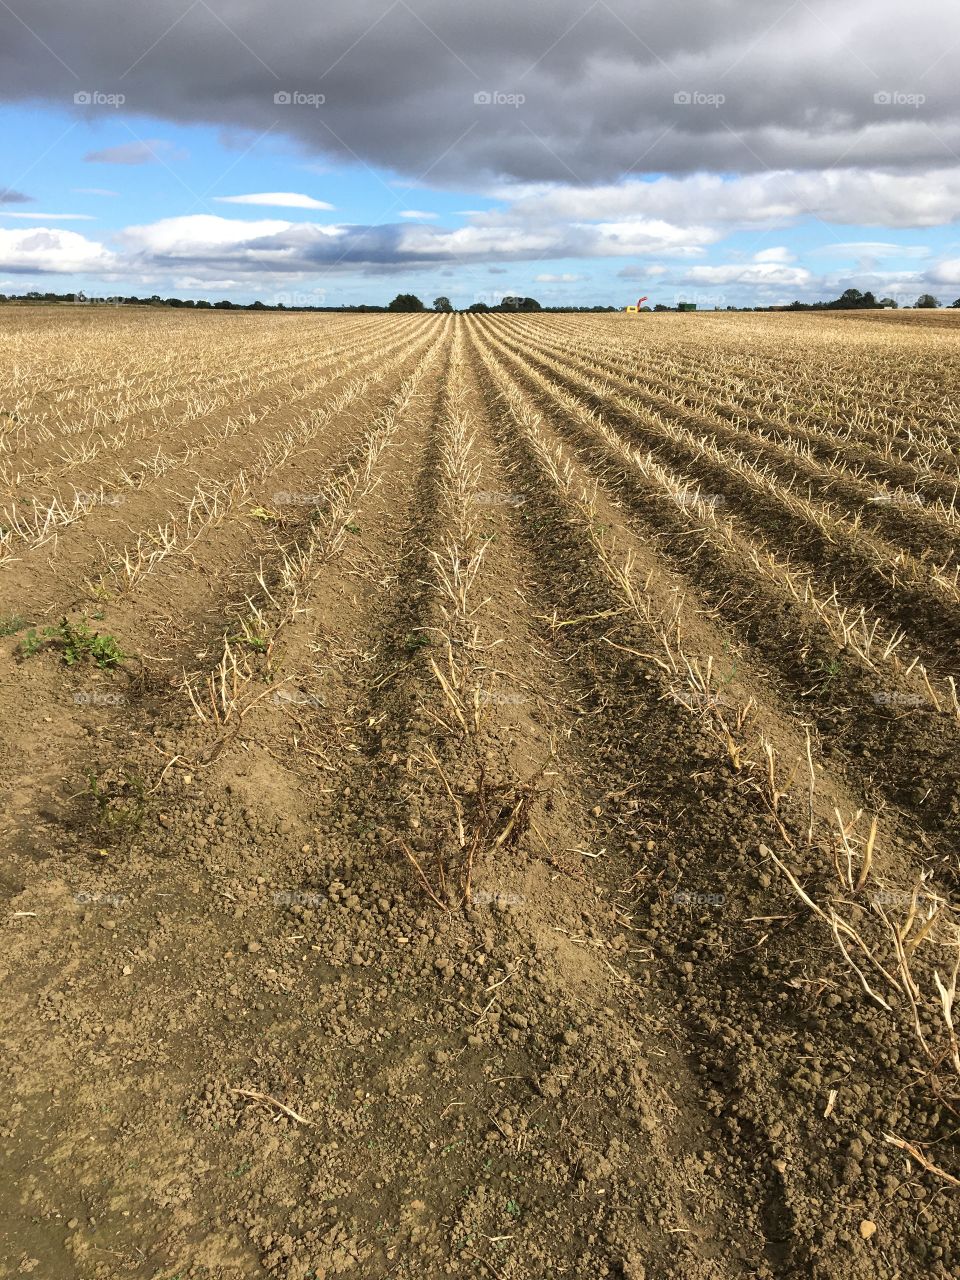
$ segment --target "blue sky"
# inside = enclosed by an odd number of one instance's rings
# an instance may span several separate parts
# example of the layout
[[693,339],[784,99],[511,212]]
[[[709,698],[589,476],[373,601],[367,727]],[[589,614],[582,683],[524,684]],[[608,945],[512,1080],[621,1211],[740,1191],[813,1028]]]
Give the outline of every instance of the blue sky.
[[908,303],[927,290],[948,304],[960,295],[960,113],[946,50],[960,31],[955,13],[921,0],[907,25],[900,8],[851,0],[840,24],[830,6],[692,2],[703,27],[666,22],[655,6],[565,5],[550,15],[506,6],[501,29],[457,25],[442,5],[358,1],[355,13],[320,23],[296,0],[256,13],[239,0],[161,0],[147,17],[107,0],[89,0],[82,32],[73,11],[49,0],[36,0],[0,13],[0,293],[32,289],[337,303],[384,302],[401,290],[462,305],[522,292],[549,304],[625,304],[646,293],[652,302],[747,305],[834,296],[852,284]]

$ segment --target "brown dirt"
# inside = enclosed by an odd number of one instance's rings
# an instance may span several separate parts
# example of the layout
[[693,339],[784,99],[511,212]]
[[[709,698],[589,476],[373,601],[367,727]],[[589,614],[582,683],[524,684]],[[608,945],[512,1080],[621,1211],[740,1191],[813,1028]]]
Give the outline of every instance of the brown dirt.
[[[889,582],[934,544],[940,569],[958,526],[917,473],[924,507],[870,524],[866,486],[846,469],[857,450],[930,448],[944,477],[943,426],[960,385],[960,332],[826,317],[528,318],[107,315],[42,308],[0,315],[0,343],[18,367],[0,386],[2,476],[18,511],[110,483],[123,505],[93,504],[49,539],[14,536],[0,565],[0,765],[7,783],[0,930],[4,1182],[0,1194],[0,1275],[158,1280],[591,1276],[618,1279],[957,1277],[960,1084],[932,973],[947,982],[955,959],[960,721],[949,705],[953,611],[942,583]],[[740,471],[702,464],[703,491],[727,498],[723,527],[662,469],[638,468],[629,449],[649,444],[664,465],[697,460],[625,411],[633,362],[657,405],[675,384],[674,421],[735,455],[752,430],[785,496],[832,503],[830,533],[802,541],[779,497],[753,502]],[[842,645],[796,584],[794,560],[885,638],[900,624],[927,667]],[[888,954],[919,876],[919,911],[937,916],[911,953],[917,1016]],[[169,524],[184,533],[175,550],[129,579],[107,569],[141,536]],[[792,485],[782,442],[810,440],[830,389],[847,451],[806,451]],[[250,479],[211,521],[183,526],[189,496],[243,471]],[[104,667],[75,648],[79,624],[116,638],[125,657]],[[863,982],[810,902],[849,921],[886,974],[846,937]],[[800,383],[801,350],[829,353],[813,381]],[[161,444],[171,467],[129,471]],[[62,442],[94,451],[73,467]],[[849,873],[835,809],[850,839]]]

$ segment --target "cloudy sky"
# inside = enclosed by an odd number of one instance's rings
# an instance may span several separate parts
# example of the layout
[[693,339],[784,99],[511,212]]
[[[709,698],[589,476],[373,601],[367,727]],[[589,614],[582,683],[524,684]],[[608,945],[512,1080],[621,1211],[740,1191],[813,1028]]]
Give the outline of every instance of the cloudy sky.
[[704,306],[832,297],[851,284],[908,302],[928,290],[947,303],[960,296],[960,8],[951,0],[694,0],[675,5],[649,0],[490,0],[471,6],[444,0],[353,0],[350,5],[322,6],[299,0],[82,0],[0,0],[0,293],[37,289],[296,302],[384,302],[400,290],[451,297],[457,306],[523,292],[549,304],[695,300]]

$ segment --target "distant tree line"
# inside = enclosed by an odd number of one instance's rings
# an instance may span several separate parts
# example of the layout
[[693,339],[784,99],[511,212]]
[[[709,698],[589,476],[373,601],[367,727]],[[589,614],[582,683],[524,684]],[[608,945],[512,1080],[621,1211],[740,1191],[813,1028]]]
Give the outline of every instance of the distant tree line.
[[[103,297],[87,295],[81,292],[62,293],[30,291],[19,295],[0,294],[0,303],[52,303],[109,306],[143,306],[196,309],[285,312],[425,312],[427,308],[422,300],[414,294],[398,294],[389,304],[341,304],[337,305],[311,304],[268,303],[258,300],[245,304],[225,300],[213,302],[203,299],[185,299],[155,295],[141,297],[136,295]],[[614,312],[622,309],[608,305],[580,306],[544,306],[532,297],[505,296],[499,304],[474,303],[464,309],[472,313],[523,312]],[[458,310],[446,296],[438,296],[433,303],[433,311],[450,314]]]
[[[478,300],[465,309],[471,313],[504,312],[536,312],[544,309],[536,299],[530,297],[504,296],[499,304],[491,305]],[[409,312],[426,310],[424,303],[414,294],[398,294],[388,306],[386,310]],[[449,314],[455,310],[449,298],[441,295],[433,301],[433,311]]]
[[30,291],[20,295],[9,295],[0,293],[0,303],[33,303],[37,302],[92,305],[97,306],[146,306],[175,308],[281,312],[285,311],[308,312],[382,312],[387,309],[383,305],[363,304],[342,304],[338,305],[267,303],[258,300],[245,304],[224,300],[213,302],[203,299],[162,298],[158,295],[140,297],[136,295],[100,297],[87,295],[83,293],[62,293]]
[[[897,309],[899,305],[895,299],[888,297],[879,299],[870,291],[862,292],[855,288],[849,288],[838,298],[833,300],[810,303],[795,301],[787,307],[775,308],[782,310],[848,310],[871,309]],[[913,305],[916,309],[936,309],[941,305],[938,299],[929,293],[922,293]],[[960,309],[960,297],[951,304],[951,308]]]
[[538,312],[544,309],[535,298],[515,296],[504,296],[499,304],[490,305],[480,301],[472,304],[466,309],[472,313],[507,312]]
[[[265,303],[259,300],[245,304],[224,300],[213,302],[203,299],[162,298],[158,295],[97,297],[78,292],[64,293],[29,291],[20,295],[0,294],[0,303],[50,303],[125,306],[146,306],[193,309],[285,312],[424,312],[428,309],[420,298],[410,293],[399,294],[387,305],[367,304],[313,305],[309,304]],[[899,305],[895,299],[887,297],[878,300],[872,292],[849,288],[838,299],[808,303],[797,301],[785,306],[725,307],[725,311],[798,311],[896,309]],[[579,306],[544,306],[535,298],[509,295],[493,306],[478,300],[464,309],[470,313],[515,313],[519,312],[592,313],[619,312],[622,308],[609,305]],[[941,306],[939,300],[928,292],[919,296],[913,307],[920,309],[935,309]],[[448,297],[441,295],[433,300],[434,312],[449,313],[457,310]],[[678,309],[658,302],[651,309],[656,312],[674,311]],[[959,298],[950,305],[951,309],[960,309]],[[647,313],[651,307],[641,307]]]

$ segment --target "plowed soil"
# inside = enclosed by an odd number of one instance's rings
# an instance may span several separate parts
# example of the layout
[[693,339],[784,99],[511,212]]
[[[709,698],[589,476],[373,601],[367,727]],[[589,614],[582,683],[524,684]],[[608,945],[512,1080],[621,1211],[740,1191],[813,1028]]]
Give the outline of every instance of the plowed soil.
[[960,326],[813,315],[527,316],[200,315],[55,307],[0,311],[0,763],[2,778],[0,1277],[170,1280],[491,1277],[495,1280],[960,1277],[960,1053],[957,1046],[960,572]]

